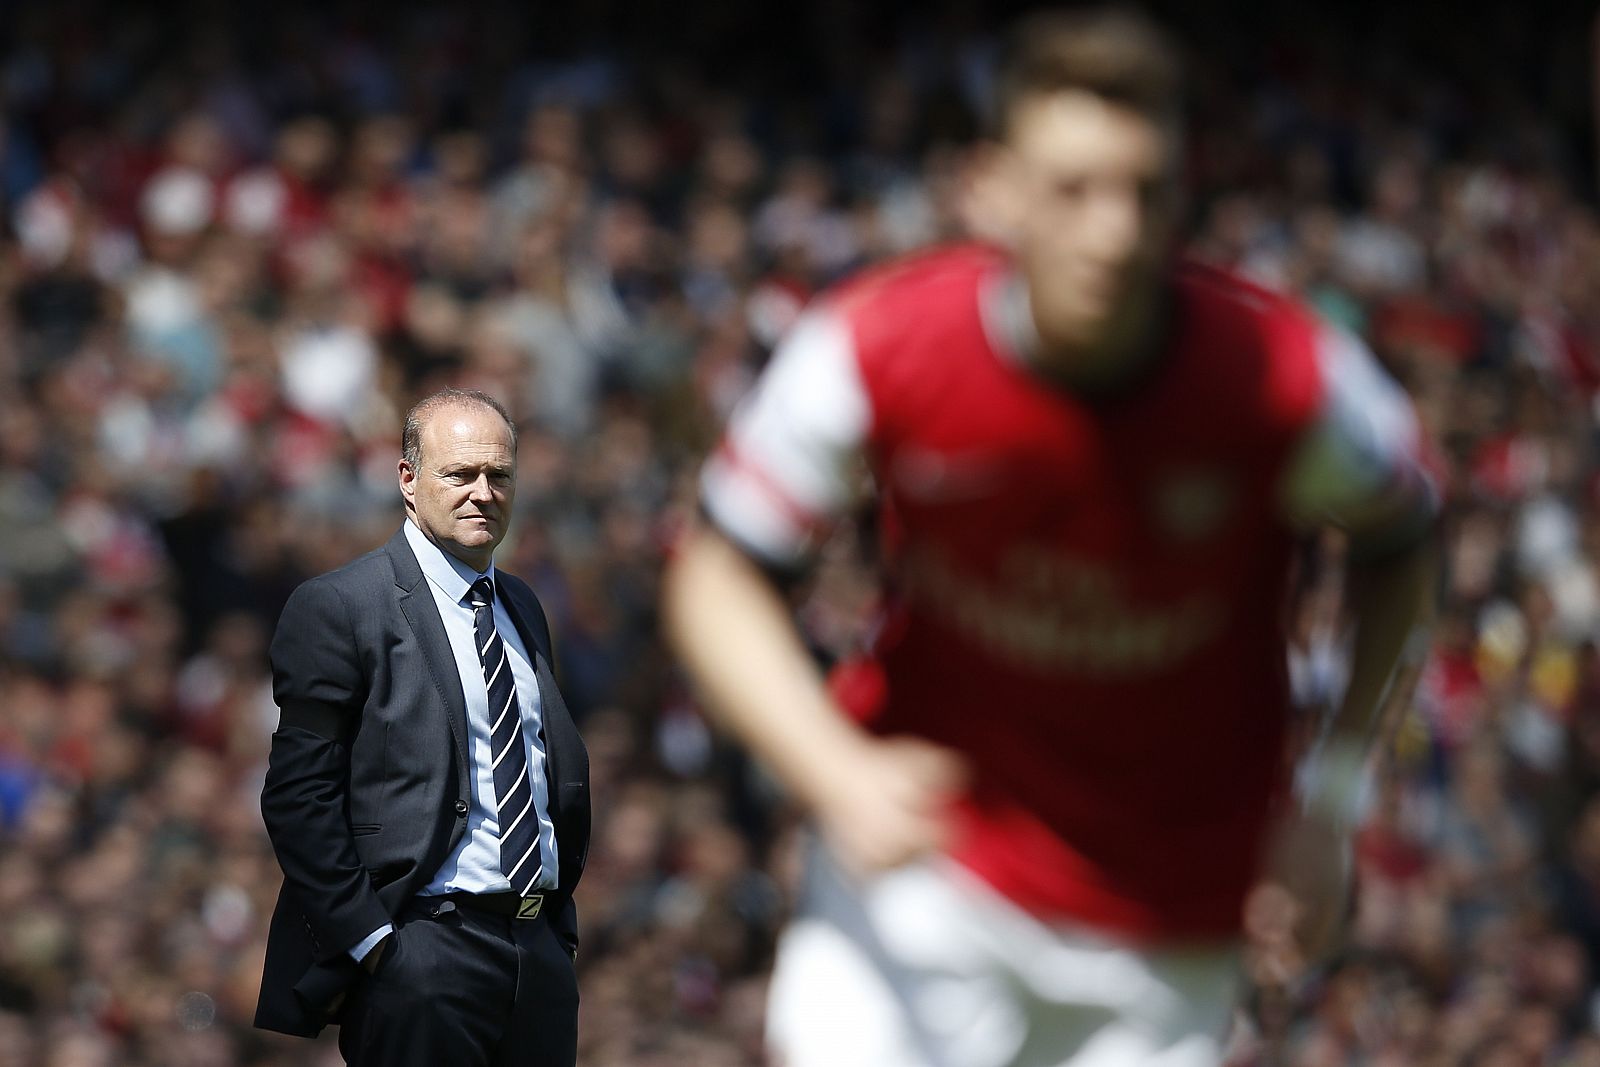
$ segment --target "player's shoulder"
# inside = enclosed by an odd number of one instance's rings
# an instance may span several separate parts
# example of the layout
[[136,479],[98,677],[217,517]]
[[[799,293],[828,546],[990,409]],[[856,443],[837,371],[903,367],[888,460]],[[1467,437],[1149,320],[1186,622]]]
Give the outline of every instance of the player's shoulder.
[[825,297],[826,305],[854,323],[867,318],[877,321],[921,322],[943,310],[954,310],[961,305],[949,303],[950,298],[966,293],[975,293],[981,281],[1004,263],[1003,252],[991,245],[970,241],[939,245],[891,259],[865,269],[834,287]]
[[973,240],[963,240],[934,245],[890,258],[866,267],[838,284],[834,291],[840,299],[857,299],[880,298],[911,289],[973,280],[1005,262],[1005,252],[996,246]]
[[[1325,391],[1320,353],[1327,330],[1318,315],[1294,296],[1264,287],[1223,268],[1185,258],[1174,265],[1173,280],[1179,296],[1183,349],[1194,354],[1235,405],[1247,402],[1276,421],[1298,424],[1310,418],[1320,405]],[[1251,383],[1251,388],[1239,389],[1241,383]]]
[[949,363],[955,354],[971,347],[960,342],[962,338],[981,337],[980,291],[985,282],[1006,265],[1003,252],[992,246],[973,241],[938,246],[874,265],[830,290],[818,304],[843,328],[858,366],[874,381],[892,390],[905,374],[924,375],[933,364]]
[[1267,337],[1284,330],[1308,333],[1316,329],[1318,320],[1313,312],[1293,296],[1267,288],[1223,267],[1185,257],[1178,260],[1173,269],[1173,279],[1188,309],[1201,315],[1213,325],[1231,323],[1239,329]]

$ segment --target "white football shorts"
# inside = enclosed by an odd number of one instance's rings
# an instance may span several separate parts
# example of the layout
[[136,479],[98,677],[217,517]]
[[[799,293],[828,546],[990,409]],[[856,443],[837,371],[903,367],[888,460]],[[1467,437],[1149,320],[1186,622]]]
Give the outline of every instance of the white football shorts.
[[775,1067],[1217,1067],[1238,989],[1240,951],[1234,943],[1155,951],[1130,947],[1090,930],[1047,923],[1018,908],[951,860],[935,857],[856,885],[822,848],[812,847],[799,913],[781,938],[768,1003],[767,1036]]

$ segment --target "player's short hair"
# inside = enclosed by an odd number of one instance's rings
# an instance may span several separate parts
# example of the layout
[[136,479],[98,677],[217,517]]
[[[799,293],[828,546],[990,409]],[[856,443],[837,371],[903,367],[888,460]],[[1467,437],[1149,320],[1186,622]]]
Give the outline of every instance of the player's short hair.
[[510,434],[512,450],[515,454],[518,436],[517,426],[502,403],[483,391],[472,389],[445,388],[428,395],[417,402],[409,409],[404,419],[402,437],[402,456],[413,470],[420,470],[421,433],[424,423],[441,408],[456,405],[477,406],[493,411],[505,422]]
[[1016,25],[1001,58],[990,123],[991,135],[1003,139],[1008,133],[1018,104],[1031,96],[1080,89],[1136,111],[1161,124],[1178,124],[1183,110],[1182,65],[1177,48],[1156,24],[1139,12],[1121,6],[1045,11],[1026,17]]

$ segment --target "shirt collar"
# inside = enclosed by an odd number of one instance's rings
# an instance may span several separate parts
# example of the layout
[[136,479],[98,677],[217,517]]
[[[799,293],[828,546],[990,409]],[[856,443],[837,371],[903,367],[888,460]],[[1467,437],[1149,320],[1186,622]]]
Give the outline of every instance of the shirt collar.
[[432,584],[443,592],[454,602],[460,603],[466,596],[472,584],[482,577],[489,577],[493,583],[496,570],[491,562],[486,572],[479,574],[466,564],[443,550],[430,540],[408,516],[404,525],[404,532],[423,573]]

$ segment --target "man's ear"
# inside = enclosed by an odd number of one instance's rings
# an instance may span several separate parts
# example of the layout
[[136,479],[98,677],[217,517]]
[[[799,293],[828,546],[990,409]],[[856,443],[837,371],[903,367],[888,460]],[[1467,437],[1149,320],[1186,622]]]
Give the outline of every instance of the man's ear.
[[399,461],[397,466],[398,484],[404,500],[408,505],[414,503],[415,487],[415,482],[418,472],[414,469],[406,458],[402,457]]

